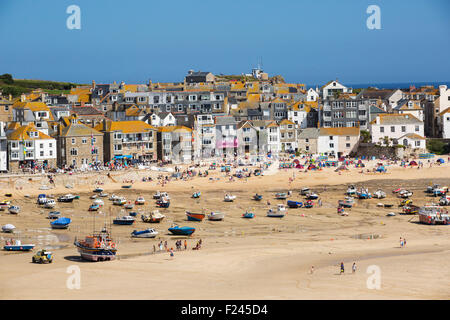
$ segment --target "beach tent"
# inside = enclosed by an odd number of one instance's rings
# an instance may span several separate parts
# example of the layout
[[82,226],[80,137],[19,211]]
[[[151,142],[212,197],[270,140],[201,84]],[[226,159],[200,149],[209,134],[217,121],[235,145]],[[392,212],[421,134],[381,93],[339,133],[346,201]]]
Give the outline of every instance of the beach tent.
[[413,160],[414,161],[412,161],[408,164],[411,166],[417,166],[418,165],[417,162]]
[[384,166],[380,166],[375,170],[378,172],[386,172],[386,170]]
[[436,161],[440,163],[445,163],[444,159],[440,158]]

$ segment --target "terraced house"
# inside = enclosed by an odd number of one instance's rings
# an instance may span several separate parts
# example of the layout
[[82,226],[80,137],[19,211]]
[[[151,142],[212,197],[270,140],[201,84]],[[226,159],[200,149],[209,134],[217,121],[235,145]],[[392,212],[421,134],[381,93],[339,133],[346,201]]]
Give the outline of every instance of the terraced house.
[[297,151],[298,147],[297,140],[297,130],[295,126],[295,123],[289,120],[285,119],[281,121],[280,121],[279,125],[280,131],[280,138],[281,150],[285,152],[292,151]]
[[57,160],[58,167],[73,166],[73,167],[82,168],[90,164],[99,163],[103,163],[103,133],[100,132],[80,122],[80,121],[76,115],[72,115],[72,116],[61,119],[54,137],[57,139]]
[[9,171],[17,171],[21,168],[27,167],[31,168],[37,165],[49,168],[55,168],[57,163],[56,140],[38,129],[33,123],[22,125],[16,124],[14,127],[10,126],[12,130],[7,134],[7,138],[9,159]]
[[193,155],[192,134],[192,129],[184,126],[166,126],[158,128],[157,139],[158,147],[157,145],[158,159],[164,162],[179,163],[191,163]]
[[113,121],[105,119],[103,122],[94,127],[94,129],[103,133],[104,162],[108,162],[114,160],[125,160],[123,159],[134,160],[140,162],[150,162],[157,161],[157,128],[154,127],[142,121]]

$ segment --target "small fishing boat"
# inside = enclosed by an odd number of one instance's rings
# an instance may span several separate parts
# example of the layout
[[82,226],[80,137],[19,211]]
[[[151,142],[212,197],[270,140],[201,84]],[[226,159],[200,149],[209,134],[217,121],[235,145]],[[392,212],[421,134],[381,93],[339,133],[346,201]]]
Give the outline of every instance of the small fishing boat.
[[122,188],[129,189],[133,186],[131,185],[123,185]]
[[104,206],[104,201],[102,199],[98,198],[94,200],[93,203],[94,204],[96,204],[100,206]]
[[287,203],[288,207],[291,208],[301,208],[303,205],[303,203],[298,201],[294,201],[288,200]]
[[419,222],[424,224],[433,225],[439,224],[448,225],[450,224],[450,215],[448,214],[448,210],[439,206],[431,205],[425,205],[427,206],[420,207],[418,214],[419,214]]
[[52,229],[66,229],[68,228],[70,223],[71,223],[71,219],[70,218],[62,217],[50,223]]
[[255,214],[247,211],[242,215],[242,218],[250,219],[254,218]]
[[111,239],[110,234],[105,226],[100,233],[94,233],[90,236],[86,236],[84,240],[79,241],[75,238],[74,244],[78,249],[78,251],[83,259],[90,261],[99,261],[114,260],[117,252],[117,248],[115,242]]
[[418,206],[412,205],[407,205],[409,206],[404,206],[402,209],[402,214],[407,215],[413,215],[418,213],[420,208]]
[[144,197],[140,196],[136,199],[135,204],[138,205],[143,205],[145,204],[145,200]]
[[129,215],[133,217],[135,217],[139,214],[138,213],[133,211],[134,212],[129,212]]
[[446,195],[448,191],[448,188],[447,187],[443,187],[443,188],[434,189],[433,192],[433,196],[436,197],[441,197]]
[[360,199],[368,199],[372,198],[371,192],[370,194],[367,189],[361,188],[356,194],[359,200]]
[[386,198],[386,194],[383,190],[379,189],[377,191],[373,193],[373,197],[379,199],[381,199]]
[[98,197],[95,193],[94,195],[90,196],[90,199],[96,199]]
[[120,198],[120,197],[114,194],[112,194],[109,198],[110,201],[113,201],[119,198]]
[[315,200],[319,198],[318,194],[314,193],[309,193],[306,195],[306,199],[309,200]]
[[149,228],[141,231],[134,230],[132,233],[131,231],[131,237],[138,238],[155,238],[158,234],[158,233],[155,229]]
[[100,205],[98,204],[93,204],[89,207],[88,211],[98,211],[100,207]]
[[53,209],[56,205],[56,204],[55,200],[51,199],[48,199],[46,203],[44,204],[44,208]]
[[283,192],[280,192],[275,194],[275,198],[279,200],[285,200],[287,197],[287,193]]
[[19,214],[20,210],[20,207],[18,206],[13,205],[8,208],[10,214]]
[[58,211],[51,211],[48,213],[48,217],[46,218],[51,219],[56,219],[60,217],[61,213]]
[[101,197],[107,197],[108,195],[108,193],[105,193],[103,192],[98,195]]
[[195,192],[194,194],[193,192],[192,198],[200,198],[201,194],[201,192]]
[[224,201],[227,202],[233,202],[236,198],[236,196],[234,195],[226,194],[224,197]]
[[2,226],[2,231],[6,233],[13,233],[14,229],[15,229],[17,228],[13,225],[11,224],[7,224]]
[[122,225],[131,225],[135,222],[135,218],[134,218],[130,216],[119,216],[114,219],[113,220],[113,224]]
[[353,204],[354,206],[354,201],[353,197],[346,196],[345,200],[340,200],[338,201],[338,205],[345,208],[352,208]]
[[208,219],[212,221],[220,221],[224,219],[225,215],[224,213],[220,212],[210,212],[212,213],[208,214]]
[[102,193],[104,190],[102,188],[98,187],[94,189],[93,192],[96,193]]
[[410,205],[414,203],[413,202],[411,199],[405,199],[401,201],[399,205],[399,207],[402,207],[406,205]]
[[130,210],[134,208],[134,204],[130,201],[124,205],[125,210],[126,209],[129,209]]
[[450,205],[450,196],[443,196],[439,201],[439,205],[442,206],[446,206]]
[[10,197],[12,197],[12,194],[11,193],[7,193],[3,196]]
[[304,205],[303,207],[306,208],[313,208],[314,204],[313,201],[309,200],[307,200]]
[[170,201],[169,200],[165,198],[162,198],[156,201],[156,206],[160,208],[169,208],[170,204]]
[[412,196],[413,194],[414,193],[408,190],[404,189],[398,192],[398,197],[401,198],[406,199]]
[[60,197],[58,197],[57,201],[60,202],[73,202],[73,201],[75,198],[75,196],[71,194],[68,194]]
[[10,201],[4,200],[0,202],[0,211],[3,211],[9,208],[10,205]]
[[170,232],[175,235],[185,235],[189,236],[193,234],[195,232],[195,228],[191,227],[183,226],[185,227],[174,226],[168,229],[169,231]]
[[160,191],[158,191],[153,195],[153,199],[160,199],[161,195]]
[[205,214],[203,213],[197,213],[186,211],[186,214],[188,221],[195,221],[199,222],[203,220],[205,218]]
[[260,201],[262,200],[263,196],[258,194],[256,194],[253,196],[253,200]]
[[165,217],[166,216],[162,214],[158,211],[160,210],[155,210],[150,213],[151,214],[145,215],[141,215],[141,218],[143,222],[148,223],[160,223]]
[[346,193],[348,196],[355,195],[356,195],[357,191],[357,189],[355,185],[351,185],[349,186],[348,187]]
[[309,192],[310,194],[310,189],[307,187],[305,187],[301,189],[300,194],[301,195],[306,196]]
[[285,206],[282,204],[278,204],[276,209],[270,208],[267,213],[267,217],[276,217],[280,218],[284,217],[287,211]]
[[22,244],[20,240],[14,240],[14,244],[10,244],[9,241],[7,241],[5,247],[4,245],[4,250],[11,251],[28,251],[32,250],[35,246],[34,244]]
[[42,205],[46,203],[47,202],[47,198],[45,194],[40,194],[38,195],[37,204]]
[[127,202],[125,198],[123,197],[120,197],[116,198],[113,202],[114,205],[123,206]]
[[431,186],[428,186],[425,192],[427,193],[431,193],[431,195],[434,191],[435,190],[440,188],[440,185],[439,184],[435,184]]

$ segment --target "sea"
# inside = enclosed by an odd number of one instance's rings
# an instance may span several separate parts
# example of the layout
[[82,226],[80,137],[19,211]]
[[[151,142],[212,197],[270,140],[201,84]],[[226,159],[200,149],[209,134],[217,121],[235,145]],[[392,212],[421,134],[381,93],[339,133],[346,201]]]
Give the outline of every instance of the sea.
[[[445,82],[413,82],[405,83],[407,82],[399,83],[375,83],[353,84],[348,84],[342,83],[346,86],[355,89],[359,88],[363,88],[374,87],[380,89],[408,89],[412,86],[419,88],[423,86],[433,86],[437,88],[441,85],[447,85],[448,88],[450,88],[450,81]],[[320,84],[316,85],[307,85],[307,88],[314,88],[323,86],[325,84]]]

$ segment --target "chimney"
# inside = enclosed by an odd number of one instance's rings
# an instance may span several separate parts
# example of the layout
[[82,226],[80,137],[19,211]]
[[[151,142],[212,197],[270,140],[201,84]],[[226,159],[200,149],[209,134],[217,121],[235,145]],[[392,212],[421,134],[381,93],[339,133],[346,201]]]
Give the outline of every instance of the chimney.
[[96,87],[96,83],[95,80],[92,80],[92,88],[95,88]]
[[376,118],[376,124],[379,125],[380,125],[380,118],[379,114]]

